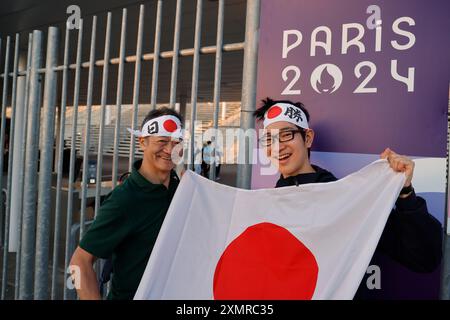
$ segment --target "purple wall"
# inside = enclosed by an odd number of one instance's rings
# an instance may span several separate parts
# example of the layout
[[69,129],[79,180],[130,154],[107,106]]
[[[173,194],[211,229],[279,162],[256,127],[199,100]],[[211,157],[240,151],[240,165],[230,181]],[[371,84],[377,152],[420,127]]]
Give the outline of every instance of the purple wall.
[[[450,74],[450,0],[436,0],[432,2],[417,0],[375,1],[381,10],[381,51],[375,51],[376,33],[365,24],[371,15],[365,11],[374,1],[358,0],[337,1],[333,0],[262,0],[258,69],[257,99],[259,108],[261,99],[267,97],[304,102],[311,115],[310,126],[315,130],[316,136],[312,150],[336,153],[366,154],[369,159],[382,152],[387,146],[399,153],[419,157],[446,157],[447,120]],[[438,298],[439,270],[427,275],[419,275],[406,270],[383,256],[379,261],[382,272],[382,289],[368,294],[375,298]],[[361,54],[356,46],[350,46],[346,54],[341,54],[343,24],[358,23],[364,27],[364,35],[361,41],[365,47],[365,52]],[[320,26],[327,26],[331,31],[331,54],[326,56],[324,48],[317,47],[315,56],[310,55],[312,30]],[[361,78],[355,77],[355,68],[361,61],[368,61],[376,66],[376,73],[366,86],[378,90],[370,93],[353,93],[369,73],[368,66],[361,69]],[[408,17],[414,20],[415,26],[404,22],[399,25],[400,29],[414,34],[415,42],[411,48],[401,51],[392,47],[391,40],[403,46],[409,42],[408,38],[393,31],[393,22],[402,17]],[[299,30],[303,37],[300,45],[287,53],[287,57],[283,59],[283,30]],[[334,92],[330,93],[339,80],[334,71],[335,79],[325,72],[313,79],[319,93],[313,87],[310,80],[314,70],[322,64],[332,64],[338,67],[342,76],[341,85]],[[444,216],[445,189],[440,193],[425,196],[430,207],[439,212],[432,212],[442,223]],[[398,74],[405,77],[408,73],[408,68],[414,68],[414,91],[408,91],[407,85],[393,78],[391,71],[391,60],[398,60]],[[261,176],[259,164],[253,166],[252,187],[273,187],[274,176]],[[301,90],[301,94],[287,95],[281,94],[294,77],[294,70],[287,74],[287,81],[282,78],[283,68],[294,66],[300,70],[300,78],[292,85],[292,90]],[[332,171],[334,166],[331,161],[320,163]],[[352,28],[348,34],[350,40],[358,33]],[[317,39],[325,41],[325,33],[321,32]],[[295,37],[290,35],[289,44],[294,43]]]

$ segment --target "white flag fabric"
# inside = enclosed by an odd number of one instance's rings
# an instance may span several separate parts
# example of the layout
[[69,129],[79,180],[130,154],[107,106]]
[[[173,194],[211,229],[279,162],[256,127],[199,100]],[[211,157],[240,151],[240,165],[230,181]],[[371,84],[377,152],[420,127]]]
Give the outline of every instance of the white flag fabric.
[[386,160],[379,160],[336,182],[308,184],[274,189],[246,190],[218,184],[189,171],[185,173],[175,194],[134,299],[352,299],[366,271],[392,208],[405,180],[405,174],[393,172]]

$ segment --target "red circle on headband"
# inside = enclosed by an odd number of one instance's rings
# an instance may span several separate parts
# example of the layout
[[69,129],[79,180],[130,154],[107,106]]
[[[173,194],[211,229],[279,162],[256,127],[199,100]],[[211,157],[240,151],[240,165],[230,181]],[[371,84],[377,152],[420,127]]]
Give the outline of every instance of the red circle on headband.
[[173,132],[177,130],[177,126],[176,122],[170,119],[168,120],[166,120],[163,124],[164,129],[169,132]]
[[280,115],[282,111],[281,107],[277,106],[272,106],[267,113],[267,117],[268,119],[272,119]]

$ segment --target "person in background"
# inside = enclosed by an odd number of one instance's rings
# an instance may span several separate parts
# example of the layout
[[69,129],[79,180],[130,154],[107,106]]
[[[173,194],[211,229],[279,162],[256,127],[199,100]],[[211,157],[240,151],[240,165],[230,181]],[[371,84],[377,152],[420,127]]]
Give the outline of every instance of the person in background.
[[211,167],[212,159],[212,153],[213,149],[212,148],[211,141],[207,141],[205,146],[203,149],[203,161],[204,165],[203,176],[207,178],[209,178],[209,171]]
[[202,173],[202,150],[196,146],[195,148],[194,157],[194,170],[196,173],[201,175]]
[[215,174],[216,176],[215,181],[220,180],[220,173],[222,158],[222,152],[220,150],[216,149],[215,152],[215,161],[216,172]]

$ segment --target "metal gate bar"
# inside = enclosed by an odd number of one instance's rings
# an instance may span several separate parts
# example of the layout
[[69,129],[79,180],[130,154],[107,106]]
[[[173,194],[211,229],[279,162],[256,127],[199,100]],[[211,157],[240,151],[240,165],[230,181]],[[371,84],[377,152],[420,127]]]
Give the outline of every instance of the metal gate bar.
[[198,83],[198,78],[200,59],[200,52],[201,30],[202,12],[202,8],[203,0],[197,0],[196,18],[195,27],[194,53],[193,62],[192,80],[191,87],[191,104],[190,127],[190,141],[188,169],[193,170],[194,166],[195,146],[195,132],[196,110],[197,105]]
[[114,138],[114,149],[112,171],[112,183],[113,189],[117,184],[118,176],[118,156],[119,150],[118,150],[120,139],[120,133],[121,111],[123,88],[123,78],[125,59],[125,53],[126,31],[127,13],[127,9],[123,9],[122,20],[121,32],[120,49],[119,66],[117,82],[116,112],[116,118]]
[[46,68],[44,93],[42,113],[43,111],[43,120],[41,134],[41,143],[39,164],[38,199],[36,235],[35,277],[34,288],[34,298],[39,300],[48,299],[49,295],[48,272],[49,248],[51,208],[51,192],[53,163],[55,114],[57,75],[53,68],[57,63],[58,42],[59,36],[58,29],[54,27],[49,27],[47,41]]
[[[143,28],[144,30],[144,14],[145,6],[141,4],[140,9],[138,27],[137,41],[136,48],[136,57],[140,57],[135,62],[134,80],[133,95],[133,103],[132,130],[136,130],[138,126],[137,122],[138,120],[139,93],[140,85],[140,80],[142,56]],[[136,140],[133,136],[130,140],[130,145],[129,160],[128,171],[131,172],[132,168],[135,158],[135,144]],[[159,7],[159,3],[158,5],[159,11],[163,11]]]
[[[24,181],[24,175],[20,174],[18,178],[18,183],[21,187],[21,191],[19,195],[19,213],[17,223],[17,246],[16,259],[15,282],[15,300],[19,299],[21,254],[22,232],[23,203]],[[28,108],[30,83],[32,42],[33,37],[33,33],[29,33],[28,42],[27,58],[26,67],[25,86],[24,93],[25,95],[23,108],[24,114],[24,123],[28,123]],[[20,161],[18,162],[22,172],[26,171],[25,170],[25,161],[27,133],[27,125],[22,125],[22,139],[19,152]]]
[[[83,154],[82,171],[81,199],[80,220],[80,233],[79,235],[80,241],[83,236],[85,232],[85,225],[86,207],[87,195],[88,171],[89,158],[90,140],[91,111],[92,109],[93,84],[94,78],[94,66],[95,58],[96,42],[96,38],[97,16],[93,16],[92,23],[91,37],[90,56],[90,64],[89,68],[88,81],[86,111],[85,134]],[[72,149],[74,146],[72,144]]]
[[67,101],[67,92],[68,70],[69,57],[70,35],[70,29],[66,27],[64,49],[64,53],[62,83],[61,103],[59,107],[61,113],[60,118],[59,137],[57,153],[58,153],[56,194],[55,207],[55,222],[53,248],[53,256],[51,288],[51,299],[54,300],[57,298],[57,282],[58,266],[60,245],[59,244],[61,237],[61,208],[62,186],[64,152],[64,143],[65,125]]
[[[71,233],[70,234],[73,218],[73,200],[75,173],[76,150],[75,145],[78,116],[79,93],[80,87],[81,65],[83,28],[83,19],[81,19],[79,24],[77,46],[76,64],[75,75],[74,91],[72,113],[72,129],[70,157],[68,191],[68,199],[66,221],[66,231],[65,254],[64,272],[68,272],[69,263],[72,252],[70,251]],[[68,297],[69,293],[67,285],[64,286],[63,297],[65,301]]]
[[37,199],[36,195],[37,191],[37,179],[40,117],[40,87],[38,69],[41,67],[43,59],[42,54],[42,41],[43,35],[41,31],[33,31],[33,38],[31,68],[29,98],[29,116],[27,124],[27,137],[25,161],[24,184],[24,198],[22,226],[22,242],[20,270],[20,288],[19,299],[26,300],[33,298],[33,284],[34,268],[35,246],[36,207]]
[[[107,100],[108,77],[109,73],[109,64],[107,63],[103,65],[102,79],[101,104],[101,111],[99,131],[99,136],[97,158],[96,186],[95,199],[95,216],[97,214],[100,204],[102,173],[103,159],[104,139],[105,121],[105,116]],[[105,41],[104,58],[105,61],[109,61],[110,51],[111,25],[111,20],[112,16],[110,12],[108,12],[107,17],[107,21]]]

